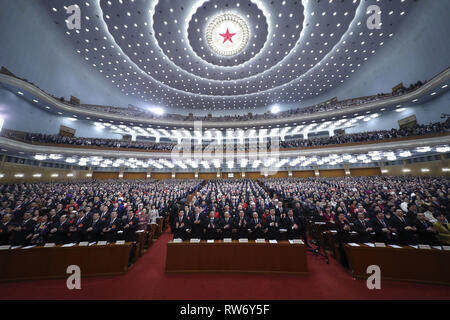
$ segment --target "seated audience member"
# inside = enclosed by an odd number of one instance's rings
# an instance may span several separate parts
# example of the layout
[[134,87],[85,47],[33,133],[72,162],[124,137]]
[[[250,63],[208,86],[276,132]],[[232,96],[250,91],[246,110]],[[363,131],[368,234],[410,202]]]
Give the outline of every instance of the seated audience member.
[[334,224],[337,231],[339,241],[342,243],[346,243],[351,241],[350,234],[351,228],[349,222],[345,217],[342,211],[338,216]]
[[435,230],[436,229],[439,242],[444,245],[450,245],[450,225],[442,212],[435,214],[435,217],[437,221],[434,225]]
[[254,211],[252,217],[249,221],[249,229],[251,230],[251,234],[250,238],[254,240],[257,239],[261,239],[265,238],[265,235],[263,231],[263,225],[262,220],[258,217],[258,213]]
[[109,242],[114,242],[117,240],[118,236],[118,232],[122,226],[121,221],[117,216],[117,212],[111,212],[110,217],[106,222],[102,230],[102,240]]
[[0,223],[0,245],[6,245],[10,243],[11,232],[13,227],[13,224],[11,223],[12,219],[12,215],[9,213],[5,214],[4,214]]
[[44,215],[40,216],[38,221],[35,226],[31,239],[30,243],[34,245],[44,245],[47,240],[48,235],[50,231],[51,225],[52,227],[52,222],[50,222],[47,215]]
[[358,241],[363,243],[366,242],[372,242],[372,237],[371,233],[374,231],[370,222],[365,220],[364,213],[360,212],[358,212],[358,217],[353,223],[353,230],[358,233]]
[[229,212],[227,211],[224,212],[224,216],[220,221],[220,227],[219,231],[220,233],[220,237],[223,239],[231,239],[233,236],[232,232],[233,228],[233,222]]
[[85,216],[85,213],[82,209],[79,213],[78,211],[78,217],[74,219],[76,219],[69,227],[68,241],[72,243],[77,243],[83,241],[85,241],[86,235],[86,229],[90,226],[90,222],[88,218]]
[[418,243],[420,244],[437,245],[436,231],[432,224],[428,221],[426,219],[424,213],[422,213],[418,212],[416,216],[412,225],[417,228],[416,229],[416,233],[418,237]]
[[191,237],[197,239],[202,239],[203,237],[203,228],[204,220],[203,216],[200,212],[200,209],[197,207],[195,207],[194,212],[189,218],[189,222],[190,224],[189,228],[191,231]]
[[122,216],[122,223],[123,239],[127,242],[132,242],[137,241],[137,236],[136,232],[138,229],[139,220],[138,219],[131,210],[127,212],[127,215]]
[[92,220],[91,225],[87,227],[86,232],[86,241],[92,242],[96,242],[100,240],[100,236],[103,228],[103,223],[100,217],[98,212],[92,214]]
[[69,225],[70,227],[67,217],[67,215],[63,214],[60,218],[58,223],[54,223],[51,227],[51,229],[48,235],[48,242],[53,243],[60,244],[64,244],[68,242],[68,237]]
[[217,231],[220,225],[219,224],[219,219],[215,217],[215,212],[210,210],[208,219],[205,219],[203,223],[204,223],[203,228],[204,226],[203,232],[204,230],[204,236],[206,240],[216,240],[218,235]]
[[375,234],[374,242],[392,243],[392,229],[388,223],[385,219],[383,211],[379,211],[375,218],[371,220],[370,219],[370,224],[372,227]]
[[31,239],[34,229],[36,222],[32,218],[31,212],[25,212],[23,216],[23,222],[19,223],[12,228],[11,245],[13,246],[24,245],[28,245]]
[[283,229],[287,229],[287,238],[290,239],[300,239],[301,228],[301,224],[298,218],[294,217],[293,210],[289,208],[287,217],[284,218],[281,222]]
[[[180,210],[177,217],[174,222],[174,239],[182,239],[183,241],[187,239],[188,237],[187,228],[188,230],[188,222],[187,218],[186,218],[183,210]],[[191,228],[191,232],[192,234],[192,230]]]
[[269,212],[270,212],[269,216],[266,219],[266,223],[264,227],[267,231],[267,236],[269,240],[274,240],[278,239],[280,222],[279,217],[278,218],[275,214],[275,209],[271,208]]
[[236,239],[247,238],[248,238],[248,228],[249,228],[247,219],[243,210],[240,210],[238,215],[234,220],[234,228],[236,231]]
[[402,245],[413,245],[417,244],[417,240],[415,236],[416,227],[412,226],[410,222],[404,217],[404,212],[400,209],[396,209],[389,222],[390,225],[393,231],[398,234],[399,242]]
[[143,209],[137,212],[136,214],[138,218],[139,224],[139,230],[147,230],[147,227],[150,222],[150,218],[145,207]]

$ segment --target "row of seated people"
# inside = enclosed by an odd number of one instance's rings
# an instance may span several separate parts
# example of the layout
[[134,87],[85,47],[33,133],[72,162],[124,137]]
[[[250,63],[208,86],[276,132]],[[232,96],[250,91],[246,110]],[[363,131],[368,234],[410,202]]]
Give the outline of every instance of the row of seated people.
[[0,243],[14,245],[41,244],[48,242],[64,243],[71,242],[104,240],[109,241],[135,239],[135,230],[146,230],[148,224],[155,223],[159,217],[166,217],[174,210],[178,201],[185,198],[200,187],[202,180],[182,180],[174,179],[158,181],[154,180],[148,181],[142,180],[130,181],[116,180],[75,182],[69,183],[28,183],[0,186]]
[[[450,226],[448,222],[450,218],[450,184],[448,179],[442,177],[438,178],[404,177],[364,177],[289,179],[263,179],[259,181],[270,194],[275,194],[281,198],[294,209],[294,214],[303,215],[307,221],[324,222],[329,229],[337,230],[341,239],[346,242],[350,240],[364,242],[365,240],[391,242],[396,242],[400,244],[415,244],[419,243],[430,244],[450,244]],[[352,230],[358,234],[358,238],[350,237]]]
[[393,92],[388,94],[378,94],[371,96],[355,98],[341,101],[335,100],[321,103],[306,107],[300,107],[276,113],[268,112],[261,114],[229,115],[209,117],[210,116],[195,116],[191,117],[178,114],[171,114],[157,115],[149,111],[135,107],[122,108],[109,106],[79,105],[87,109],[115,114],[121,114],[125,116],[129,116],[149,118],[153,118],[184,121],[194,120],[199,121],[247,121],[273,119],[288,117],[295,115],[306,115],[321,112],[328,112],[356,106],[371,102],[377,101],[405,94],[413,91],[421,87],[424,84],[420,81],[407,87],[399,88]]
[[381,211],[373,218],[369,219],[365,217],[364,213],[358,213],[358,217],[351,224],[342,212],[328,225],[329,229],[337,231],[338,239],[341,243],[358,242],[362,243],[371,242],[382,242],[388,244],[410,245],[425,244],[433,246],[450,244],[449,227],[448,221],[444,213],[439,212],[434,215],[437,221],[434,224],[428,221],[422,212],[418,213],[415,218],[406,218],[404,212],[399,207],[393,215],[386,215]]
[[99,213],[93,213],[89,216],[82,210],[78,212],[74,210],[69,216],[65,214],[61,215],[58,219],[52,219],[47,215],[40,215],[36,221],[32,219],[31,213],[27,212],[24,215],[23,221],[20,225],[10,223],[11,219],[11,214],[5,215],[2,224],[2,231],[0,234],[0,242],[2,245],[9,244],[13,246],[40,245],[47,243],[63,244],[70,243],[78,243],[84,241],[94,242],[102,240],[109,242],[113,242],[117,240],[124,240],[128,242],[132,242],[137,240],[137,236],[136,232],[139,226],[139,220],[131,210],[119,219],[116,212],[112,212],[109,217],[105,216],[101,217]]
[[213,240],[230,238],[235,240],[245,238],[254,240],[259,239],[279,240],[294,239],[300,239],[303,227],[299,218],[294,216],[292,210],[288,210],[288,215],[284,214],[280,217],[275,215],[275,209],[271,209],[268,215],[259,216],[257,212],[253,212],[252,217],[248,218],[242,209],[238,215],[232,215],[227,210],[222,217],[218,216],[215,211],[206,212],[198,210],[193,214],[187,216],[183,210],[179,211],[178,215],[172,223],[173,228],[174,238],[178,238],[184,240],[195,238],[196,239]]
[[[399,138],[420,136],[428,134],[446,133],[450,131],[450,118],[445,122],[438,122],[425,125],[417,125],[413,127],[398,129],[385,130],[337,135],[326,137],[313,137],[306,139],[295,139],[279,141],[279,148],[286,149],[290,148],[322,146],[340,144],[374,141],[379,141]],[[74,137],[35,133],[26,133],[23,137],[24,141],[29,142],[75,145],[82,146],[94,146],[108,148],[115,148],[136,149],[160,151],[169,151],[175,148],[184,148],[185,140],[177,146],[175,143],[161,143],[142,141],[128,141],[109,139]],[[271,138],[262,144],[252,145],[247,141],[243,144],[234,144],[234,150],[252,150],[255,148],[272,148]],[[3,130],[2,135],[9,138],[18,139],[17,132]],[[196,141],[187,141],[187,146],[194,150]],[[202,147],[204,149],[218,143],[217,141],[209,144],[203,144]],[[227,146],[226,143],[220,143],[226,151]]]

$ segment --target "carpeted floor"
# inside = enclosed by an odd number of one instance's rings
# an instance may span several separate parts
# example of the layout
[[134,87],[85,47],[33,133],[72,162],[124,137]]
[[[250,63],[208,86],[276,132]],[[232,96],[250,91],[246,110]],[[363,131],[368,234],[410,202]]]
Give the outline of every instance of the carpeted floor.
[[164,270],[165,264],[166,244],[171,236],[167,231],[150,248],[125,275],[113,277],[86,278],[81,281],[82,290],[67,290],[64,279],[20,282],[0,284],[0,299],[184,299],[211,299],[215,300],[224,299],[265,299],[272,300],[281,299],[285,300],[298,299],[450,299],[450,287],[407,283],[390,281],[382,281],[381,290],[367,290],[365,281],[353,279],[332,257],[328,266],[322,258],[308,253],[308,267],[310,272],[308,276],[261,275],[241,274],[166,274]]

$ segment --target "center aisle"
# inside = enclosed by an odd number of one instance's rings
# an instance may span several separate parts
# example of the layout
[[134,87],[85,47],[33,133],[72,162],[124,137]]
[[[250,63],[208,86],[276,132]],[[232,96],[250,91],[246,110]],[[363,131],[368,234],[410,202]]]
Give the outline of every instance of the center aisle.
[[326,264],[323,258],[308,253],[308,266],[310,274],[305,276],[246,274],[168,274],[164,273],[166,250],[166,244],[172,237],[168,229],[149,249],[125,275],[113,277],[84,278],[81,282],[81,290],[67,290],[66,285],[66,280],[52,280],[32,281],[0,284],[0,299],[228,299],[267,299],[271,300],[282,299],[414,299],[437,299],[450,298],[450,289],[443,286],[436,286],[387,281],[382,281],[380,290],[367,290],[365,281],[355,280],[334,260],[330,257],[330,265]]

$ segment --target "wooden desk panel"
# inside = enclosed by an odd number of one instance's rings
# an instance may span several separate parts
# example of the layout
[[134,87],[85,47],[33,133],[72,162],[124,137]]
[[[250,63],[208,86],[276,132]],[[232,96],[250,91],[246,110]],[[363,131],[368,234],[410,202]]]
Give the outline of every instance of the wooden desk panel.
[[181,243],[167,242],[166,272],[239,272],[262,273],[285,273],[308,274],[307,266],[305,245],[301,244],[291,244],[287,241],[280,241],[276,244],[264,243],[256,243],[254,240],[247,243],[240,243],[235,240],[230,243],[226,243],[218,239],[213,243],[208,243],[204,240],[199,243],[191,243],[187,241]]
[[37,247],[26,249],[0,250],[0,281],[10,281],[40,279],[63,278],[68,277],[66,270],[69,265],[77,265],[81,268],[81,277],[123,274],[128,270],[128,264],[132,243],[127,243],[124,245],[111,244],[103,246],[83,246],[63,247],[59,246],[51,247]]
[[348,244],[344,244],[344,249],[347,255],[350,271],[354,277],[364,279],[368,277],[366,270],[369,265],[378,265],[381,270],[381,278],[388,280],[395,280],[450,285],[450,251],[434,249],[417,249],[403,245],[401,249],[389,247],[370,247],[362,244],[358,247],[349,246]]

